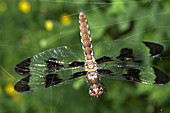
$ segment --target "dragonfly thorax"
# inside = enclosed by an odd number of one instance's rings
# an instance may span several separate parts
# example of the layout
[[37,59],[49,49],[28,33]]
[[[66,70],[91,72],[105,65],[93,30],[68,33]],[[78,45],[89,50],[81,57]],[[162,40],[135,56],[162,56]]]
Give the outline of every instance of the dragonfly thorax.
[[99,83],[99,76],[97,71],[89,71],[91,72],[87,72],[86,76],[87,80],[88,81],[90,85],[97,84]]
[[97,63],[95,62],[85,62],[84,67],[85,67],[85,71],[89,71],[88,72],[92,71],[96,71],[97,69]]

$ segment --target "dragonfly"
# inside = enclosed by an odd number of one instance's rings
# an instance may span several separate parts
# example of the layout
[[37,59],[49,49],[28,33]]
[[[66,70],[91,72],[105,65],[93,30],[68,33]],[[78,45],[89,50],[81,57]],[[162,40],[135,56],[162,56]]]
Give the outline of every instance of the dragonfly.
[[74,50],[67,46],[63,46],[47,50],[30,57],[23,61],[17,64],[14,69],[18,75],[25,76],[15,84],[14,88],[17,92],[22,93],[31,93],[35,92],[54,86],[70,83],[74,81],[79,79],[86,78],[86,79],[90,86],[89,91],[89,95],[93,97],[97,97],[105,92],[106,92],[106,88],[100,81],[101,78],[106,77],[104,78],[123,80],[132,81],[150,85],[159,86],[167,84],[170,80],[170,77],[164,72],[157,68],[137,62],[149,58],[154,58],[159,56],[163,51],[164,47],[158,43],[141,41],[119,40],[104,41],[96,44],[93,49],[92,41],[89,27],[87,18],[83,12],[79,12],[79,24],[80,34],[83,52],[84,54],[84,58],[80,57]]

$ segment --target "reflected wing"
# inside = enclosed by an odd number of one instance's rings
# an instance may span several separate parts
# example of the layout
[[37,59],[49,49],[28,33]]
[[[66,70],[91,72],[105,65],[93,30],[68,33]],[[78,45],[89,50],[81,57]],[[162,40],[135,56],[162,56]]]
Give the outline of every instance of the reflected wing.
[[95,45],[94,48],[94,52],[96,60],[98,64],[104,62],[116,60],[120,60],[124,61],[129,60],[140,60],[148,58],[154,58],[158,56],[162,53],[163,49],[163,46],[159,44],[150,42],[140,42],[136,41],[122,40],[114,40],[112,41],[107,41],[101,42]]
[[126,80],[138,82],[145,84],[154,85],[163,85],[169,82],[170,81],[170,77],[165,73],[162,71],[154,67],[149,66],[139,63],[137,63],[129,61],[119,61],[115,62],[109,62],[101,65],[100,63],[98,71],[101,77],[103,77],[115,79]]
[[62,46],[64,47],[53,48],[42,52],[38,54],[23,61],[15,66],[15,71],[19,74],[26,77],[17,82],[14,88],[15,88],[15,90],[21,93],[29,93],[41,90],[48,87],[61,84],[70,82],[75,79],[79,79],[80,78],[86,74],[84,70],[84,60],[76,54],[73,50],[66,46]]

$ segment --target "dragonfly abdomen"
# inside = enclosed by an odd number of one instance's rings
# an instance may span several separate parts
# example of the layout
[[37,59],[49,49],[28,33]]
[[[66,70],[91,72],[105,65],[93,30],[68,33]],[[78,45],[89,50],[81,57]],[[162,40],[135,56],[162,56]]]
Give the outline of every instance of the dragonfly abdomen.
[[79,23],[80,33],[82,46],[84,53],[85,58],[87,62],[91,62],[96,60],[94,58],[93,49],[92,42],[89,28],[88,24],[87,19],[82,11],[81,13],[80,11],[79,18]]

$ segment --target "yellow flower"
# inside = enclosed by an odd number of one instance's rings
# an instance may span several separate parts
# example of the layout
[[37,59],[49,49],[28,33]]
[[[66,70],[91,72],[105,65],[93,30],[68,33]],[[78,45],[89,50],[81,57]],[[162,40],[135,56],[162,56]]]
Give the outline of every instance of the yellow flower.
[[53,28],[53,22],[50,20],[46,20],[44,25],[46,30],[49,31],[51,31]]
[[60,17],[60,22],[61,20],[62,24],[67,25],[71,23],[71,18],[67,13],[63,13]]
[[19,1],[19,2],[18,6],[20,11],[24,13],[28,13],[30,10],[30,6],[29,2],[26,1],[26,0],[23,0]]
[[3,2],[1,3],[0,4],[0,11],[5,12],[7,9],[7,4]]
[[10,83],[6,85],[5,90],[8,95],[12,95],[16,94],[15,90],[14,89],[14,84],[12,83]]

